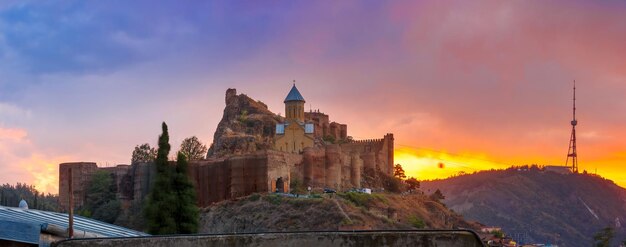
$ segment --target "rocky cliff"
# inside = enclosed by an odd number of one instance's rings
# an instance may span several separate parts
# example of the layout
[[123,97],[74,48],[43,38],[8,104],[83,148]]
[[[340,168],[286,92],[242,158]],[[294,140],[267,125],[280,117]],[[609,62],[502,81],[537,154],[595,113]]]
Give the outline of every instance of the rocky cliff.
[[276,123],[284,121],[281,117],[269,111],[267,105],[259,101],[256,101],[244,94],[237,95],[236,89],[227,89],[225,100],[226,105],[222,117],[214,134],[214,140],[207,154],[207,158],[219,158],[227,156],[253,153],[258,150],[271,148],[273,145],[273,139]]

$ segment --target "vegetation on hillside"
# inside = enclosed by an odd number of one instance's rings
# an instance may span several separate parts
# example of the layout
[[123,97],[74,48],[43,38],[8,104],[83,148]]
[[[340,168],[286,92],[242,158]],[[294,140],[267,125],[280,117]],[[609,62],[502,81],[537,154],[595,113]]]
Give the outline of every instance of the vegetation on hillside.
[[432,201],[429,197],[419,193],[404,194],[386,193],[377,193],[371,194],[352,192],[332,194],[317,194],[310,198],[299,198],[285,197],[274,194],[255,194],[234,200],[223,201],[202,209],[200,233],[233,233],[283,231],[330,230],[403,229],[420,229],[424,228],[441,229],[451,229],[456,227],[474,229],[478,229],[478,225],[467,222],[459,215],[451,211],[439,203]]
[[[487,225],[500,227],[511,236],[524,243],[553,243],[569,246],[592,246],[594,234],[608,225],[615,225],[615,218],[626,219],[626,212],[624,202],[626,198],[626,190],[611,181],[592,174],[562,174],[546,171],[538,166],[521,166],[502,170],[484,171],[436,181],[422,181],[422,189],[428,194],[439,189],[445,197],[442,201],[452,209],[464,215],[467,219],[476,220]],[[620,228],[615,231],[616,239],[625,239],[626,229]]]
[[49,211],[58,211],[58,196],[50,193],[46,194],[42,193],[35,189],[34,185],[28,185],[24,183],[17,183],[16,185],[4,184],[0,186],[0,205],[5,206],[13,207],[17,207],[20,201],[23,199],[26,201],[30,209],[35,209]]

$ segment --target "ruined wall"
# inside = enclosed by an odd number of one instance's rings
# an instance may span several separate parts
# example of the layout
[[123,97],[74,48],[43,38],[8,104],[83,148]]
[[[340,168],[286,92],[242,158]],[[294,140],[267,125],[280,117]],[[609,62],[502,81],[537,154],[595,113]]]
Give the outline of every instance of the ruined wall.
[[390,175],[393,175],[393,171],[394,159],[393,155],[394,145],[394,141],[393,134],[387,134],[381,139],[358,140],[347,143],[341,144],[342,150],[346,153],[358,153],[363,162],[363,169],[378,169]]
[[91,180],[92,175],[98,168],[95,162],[73,162],[71,163],[63,163],[59,165],[59,209],[62,213],[68,211],[69,199],[69,177],[72,176],[72,183],[74,198],[74,208],[82,207],[84,204],[85,192],[88,185]]
[[190,162],[190,176],[195,184],[198,197],[198,204],[202,207],[221,200],[239,197],[249,195],[255,193],[274,192],[279,186],[281,191],[289,191],[290,176],[289,171],[289,167],[300,161],[291,154],[281,152],[267,151],[262,151],[254,154],[243,155],[230,157],[231,158]]
[[316,147],[306,148],[303,152],[301,164],[296,164],[290,173],[293,179],[298,179],[304,181],[304,185],[314,188],[332,188],[338,190],[343,190],[361,187],[361,173],[367,169],[374,170],[380,170],[391,175],[393,174],[393,134],[387,134],[384,138],[369,140],[355,141],[347,143],[326,145],[322,147]]
[[332,136],[336,140],[345,140],[347,137],[347,125],[329,121],[329,116],[318,111],[311,111],[305,113],[305,121],[309,122],[314,124],[314,138],[323,138],[328,136]]

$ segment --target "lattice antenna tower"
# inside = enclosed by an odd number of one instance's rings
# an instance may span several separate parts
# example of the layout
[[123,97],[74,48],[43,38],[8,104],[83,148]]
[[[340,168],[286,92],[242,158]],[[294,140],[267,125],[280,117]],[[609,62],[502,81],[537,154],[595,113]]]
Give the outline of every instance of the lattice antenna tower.
[[576,114],[576,90],[575,81],[574,79],[573,92],[573,120],[571,121],[572,129],[569,145],[568,153],[565,166],[568,166],[571,157],[571,162],[572,172],[574,173],[578,173],[578,166],[576,138],[576,127],[577,123]]

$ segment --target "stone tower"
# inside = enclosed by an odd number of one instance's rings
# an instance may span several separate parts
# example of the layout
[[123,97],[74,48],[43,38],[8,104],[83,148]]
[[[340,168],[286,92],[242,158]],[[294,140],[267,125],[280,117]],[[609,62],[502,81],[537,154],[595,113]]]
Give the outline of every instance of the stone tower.
[[295,120],[298,122],[303,123],[305,118],[304,117],[304,107],[305,101],[304,99],[296,87],[294,83],[290,91],[284,101],[285,105],[285,112],[286,120],[289,121]]

